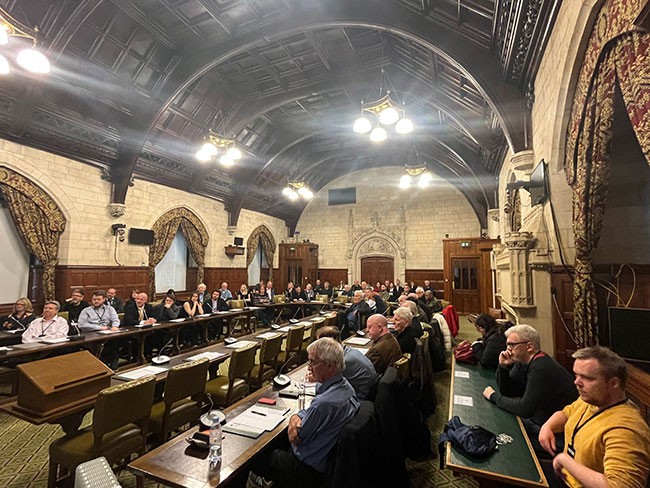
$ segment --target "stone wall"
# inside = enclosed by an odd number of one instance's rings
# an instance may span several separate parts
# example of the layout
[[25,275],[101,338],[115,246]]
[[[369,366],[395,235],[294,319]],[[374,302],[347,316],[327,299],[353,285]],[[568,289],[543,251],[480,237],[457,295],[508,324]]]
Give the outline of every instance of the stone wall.
[[[59,256],[59,265],[114,266],[115,240],[111,233],[111,225],[118,222],[131,227],[149,229],[165,211],[178,206],[185,206],[194,212],[205,225],[210,238],[206,253],[206,267],[245,267],[245,256],[227,257],[224,252],[224,246],[232,243],[233,235],[244,237],[244,244],[251,232],[262,223],[268,227],[278,243],[287,237],[286,223],[278,219],[247,210],[242,210],[237,228],[231,236],[227,230],[228,219],[223,203],[183,191],[136,179],[134,185],[127,193],[125,215],[116,219],[110,216],[106,206],[110,203],[111,187],[109,182],[102,180],[100,169],[68,159],[6,141],[0,140],[0,162],[31,179],[47,191],[59,205],[67,219],[66,229],[61,238]],[[129,245],[126,241],[117,245],[117,261],[126,266],[140,266],[148,263],[148,246]],[[279,264],[276,254],[274,268]]]
[[[362,246],[371,238],[376,242],[386,241],[385,254],[395,254],[396,266],[400,268],[395,277],[404,280],[404,269],[441,269],[443,265],[442,240],[446,237],[478,237],[480,233],[480,224],[470,205],[460,192],[448,183],[436,178],[433,185],[426,190],[414,189],[403,190],[398,187],[398,181],[403,171],[403,167],[389,167],[351,173],[335,180],[322,189],[307,206],[297,226],[299,240],[306,239],[319,244],[320,268],[347,268],[352,276],[356,271],[358,252],[370,252]],[[356,204],[328,206],[328,189],[356,187]],[[380,246],[374,246],[378,251]]]

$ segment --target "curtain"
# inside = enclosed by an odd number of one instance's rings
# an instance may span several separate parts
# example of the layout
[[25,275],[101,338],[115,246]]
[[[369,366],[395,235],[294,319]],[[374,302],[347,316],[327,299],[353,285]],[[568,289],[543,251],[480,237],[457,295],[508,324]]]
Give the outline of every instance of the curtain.
[[[642,150],[650,165],[650,64],[647,59],[650,54],[650,34],[635,31],[622,34],[606,44],[601,51],[590,79],[581,78],[582,87],[576,91],[584,103],[580,106],[574,105],[567,141],[567,157],[566,172],[567,180],[573,191],[573,228],[575,244],[574,315],[574,329],[577,347],[585,347],[597,343],[598,315],[592,265],[593,254],[600,238],[606,205],[610,166],[609,146],[612,136],[612,123],[614,111],[614,97],[619,86],[625,103],[627,112]],[[600,27],[598,20],[594,32]]]
[[184,207],[180,207],[168,211],[157,220],[152,227],[154,234],[154,243],[149,249],[149,293],[152,299],[155,295],[155,268],[160,262],[168,251],[179,228],[186,239],[189,251],[196,262],[198,267],[197,274],[197,285],[204,280],[205,251],[209,240],[207,231],[196,214]]
[[266,226],[262,225],[256,228],[251,234],[247,242],[246,268],[249,267],[257,251],[259,244],[261,243],[265,258],[269,266],[269,280],[272,280],[273,262],[276,247],[276,243],[270,230]]
[[35,255],[43,264],[43,293],[45,300],[55,300],[55,267],[58,261],[58,253],[60,237],[65,229],[66,220],[56,203],[40,188],[28,179],[3,166],[0,170],[0,188],[8,205],[12,218],[20,236],[29,252]]

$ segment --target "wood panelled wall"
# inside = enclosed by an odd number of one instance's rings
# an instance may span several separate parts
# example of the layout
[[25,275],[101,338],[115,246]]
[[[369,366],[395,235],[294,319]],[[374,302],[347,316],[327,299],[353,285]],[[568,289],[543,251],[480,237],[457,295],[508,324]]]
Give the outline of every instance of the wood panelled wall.
[[[572,364],[571,356],[577,348],[571,337],[573,333],[573,284],[566,270],[562,267],[553,267],[552,272],[552,290],[557,306],[553,303],[553,324],[555,336],[555,344],[557,360],[566,367],[570,368]],[[619,295],[625,303],[629,301],[629,307],[650,309],[650,265],[632,265],[634,273],[628,267],[623,267],[619,275],[620,265],[596,265],[594,269],[594,275],[597,280],[608,287],[616,287]],[[604,286],[596,286],[599,318],[598,324],[599,332],[599,343],[605,345],[609,342],[608,306],[617,306],[616,296],[608,292]]]
[[405,280],[408,282],[413,282],[417,285],[423,285],[425,280],[429,280],[436,291],[436,297],[440,299],[445,299],[444,286],[444,270],[440,269],[407,269],[405,273]]
[[55,274],[56,298],[61,302],[70,297],[71,290],[75,288],[82,288],[85,292],[85,299],[89,301],[94,291],[98,289],[105,290],[110,287],[116,288],[117,294],[125,300],[129,298],[131,290],[136,289],[146,292],[148,281],[148,267],[117,267],[71,266],[57,266]]
[[348,272],[347,268],[332,268],[324,269],[320,268],[318,273],[319,279],[323,282],[326,280],[330,282],[332,288],[337,289],[340,283],[340,282],[347,283],[348,279]]

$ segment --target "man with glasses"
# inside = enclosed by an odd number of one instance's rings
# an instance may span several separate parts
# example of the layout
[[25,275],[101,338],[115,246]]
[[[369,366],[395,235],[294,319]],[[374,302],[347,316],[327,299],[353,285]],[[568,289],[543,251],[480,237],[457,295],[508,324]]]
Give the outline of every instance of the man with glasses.
[[71,296],[61,308],[60,311],[64,312],[68,312],[68,323],[74,323],[78,322],[79,316],[82,310],[89,307],[89,303],[84,300],[84,293],[82,289],[78,288],[72,290]]
[[347,422],[353,418],[360,406],[352,386],[342,375],[344,367],[344,349],[335,339],[324,337],[313,342],[307,347],[309,376],[316,382],[321,384],[317,387],[316,395],[308,408],[300,410],[289,418],[288,437],[292,447],[288,450],[274,450],[255,467],[255,473],[251,471],[247,483],[247,488],[268,488],[275,484],[284,488],[316,487],[321,485],[326,471],[329,453],[337,443],[340,432]]
[[501,408],[525,419],[524,424],[537,452],[545,452],[535,444],[541,426],[556,412],[577,399],[578,393],[571,374],[552,357],[541,351],[539,334],[531,325],[520,324],[506,330],[506,350],[500,353],[496,376],[499,392],[491,386],[486,387],[483,396]]

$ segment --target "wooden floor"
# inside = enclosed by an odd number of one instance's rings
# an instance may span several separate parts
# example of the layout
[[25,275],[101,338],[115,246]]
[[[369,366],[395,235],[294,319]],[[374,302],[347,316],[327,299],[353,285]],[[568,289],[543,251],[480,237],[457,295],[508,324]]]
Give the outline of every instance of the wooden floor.
[[[15,488],[30,488],[45,487],[47,482],[48,448],[50,442],[63,434],[59,427],[50,425],[36,426],[0,413],[0,456],[2,460],[0,470],[0,487]],[[470,479],[455,477],[449,470],[440,470],[438,458],[416,462],[407,461],[407,469],[412,487],[456,487],[461,488],[478,487],[477,483]],[[435,380],[438,405],[436,412],[427,419],[432,435],[432,451],[437,453],[437,440],[447,420],[450,378],[450,371],[436,374]],[[476,335],[474,327],[461,317],[461,329],[457,341],[466,338],[474,340]],[[135,487],[135,479],[129,472],[121,472],[118,477],[123,487],[128,488]],[[91,424],[91,414],[87,414],[82,427]],[[158,486],[154,483],[146,483],[147,487]]]

